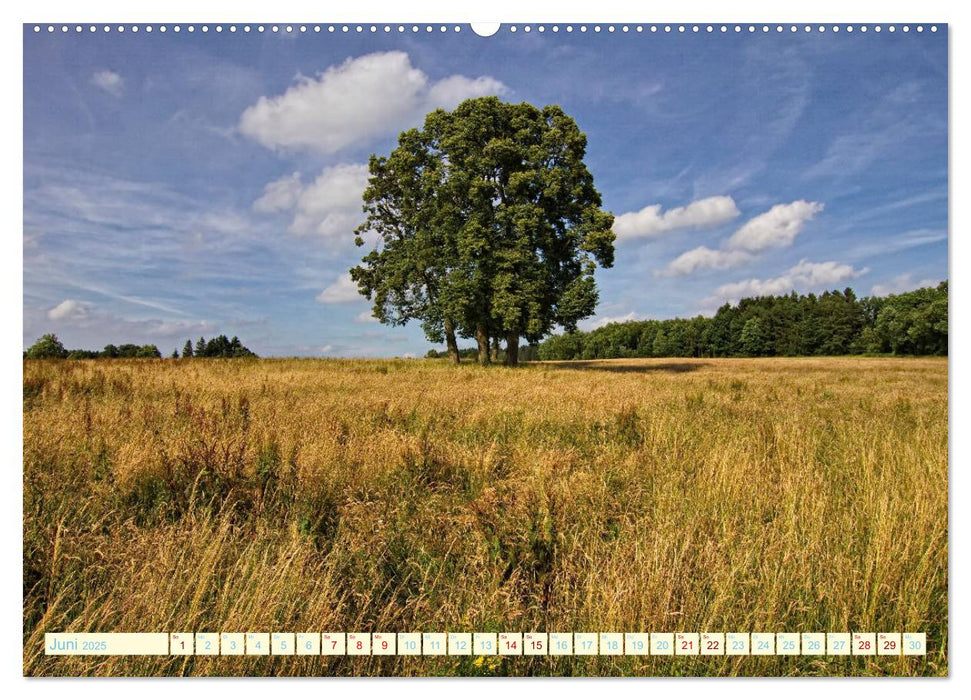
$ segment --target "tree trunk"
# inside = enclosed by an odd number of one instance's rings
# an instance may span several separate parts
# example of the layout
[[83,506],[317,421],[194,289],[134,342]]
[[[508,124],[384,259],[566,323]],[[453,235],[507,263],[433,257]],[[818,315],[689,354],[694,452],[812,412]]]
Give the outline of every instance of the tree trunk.
[[476,340],[478,348],[478,360],[479,364],[485,366],[490,364],[489,347],[489,338],[485,325],[479,325],[476,329]]
[[519,336],[515,333],[509,333],[507,336],[506,363],[507,366],[518,366],[519,344]]
[[448,353],[450,360],[456,364],[460,364],[460,359],[455,332],[454,325],[450,319],[444,319],[444,329]]
[[498,362],[499,358],[500,346],[500,340],[498,335],[492,339],[491,360],[494,363]]

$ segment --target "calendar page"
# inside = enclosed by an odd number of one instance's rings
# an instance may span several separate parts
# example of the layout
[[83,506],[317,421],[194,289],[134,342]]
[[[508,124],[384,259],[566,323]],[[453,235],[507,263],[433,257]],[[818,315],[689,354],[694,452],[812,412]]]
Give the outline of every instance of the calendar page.
[[948,24],[929,22],[796,23],[542,22],[516,23],[102,22],[23,24],[23,675],[28,676],[772,676],[948,676]]

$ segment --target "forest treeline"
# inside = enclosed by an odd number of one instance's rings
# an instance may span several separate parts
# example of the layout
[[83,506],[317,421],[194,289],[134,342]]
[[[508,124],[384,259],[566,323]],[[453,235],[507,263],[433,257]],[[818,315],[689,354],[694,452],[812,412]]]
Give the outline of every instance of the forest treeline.
[[653,320],[612,323],[588,332],[579,331],[551,336],[539,344],[537,353],[539,360],[563,360],[649,357],[726,357],[827,356],[855,354],[948,355],[948,282],[944,281],[937,286],[883,297],[873,296],[858,298],[851,288],[821,294],[768,296],[742,299],[736,305],[724,304],[713,317],[698,316],[690,319]]
[[[24,359],[102,359],[125,358],[161,358],[162,354],[156,345],[152,344],[145,345],[127,344],[116,345],[108,344],[101,351],[80,349],[68,350],[55,334],[45,334],[24,352]],[[230,358],[257,357],[257,355],[244,346],[236,336],[230,339],[223,334],[208,340],[201,336],[194,345],[191,339],[186,341],[181,356],[185,358],[198,357]],[[180,355],[177,349],[172,352],[170,357],[178,359]]]

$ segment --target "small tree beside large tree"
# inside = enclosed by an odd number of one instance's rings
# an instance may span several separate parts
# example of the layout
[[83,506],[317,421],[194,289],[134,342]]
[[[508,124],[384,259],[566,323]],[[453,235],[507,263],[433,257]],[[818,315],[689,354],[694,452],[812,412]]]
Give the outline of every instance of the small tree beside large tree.
[[520,338],[536,343],[558,325],[570,330],[594,312],[599,297],[593,275],[597,266],[612,267],[614,251],[613,216],[601,208],[602,200],[584,163],[586,137],[560,107],[504,103],[494,96],[463,101],[454,111],[437,110],[428,115],[422,128],[402,132],[396,149],[387,157],[371,156],[369,185],[364,194],[366,220],[355,233],[357,245],[364,245],[367,234],[377,235],[377,244],[350,273],[361,293],[373,302],[373,315],[382,322],[398,326],[417,319],[431,342],[446,342],[451,360],[459,362],[457,337],[476,338],[479,363],[490,363],[490,339],[506,341],[506,364],[517,365]]
[[26,351],[24,355],[26,359],[63,359],[68,357],[69,352],[60,341],[55,334],[50,333],[44,335],[40,338]]

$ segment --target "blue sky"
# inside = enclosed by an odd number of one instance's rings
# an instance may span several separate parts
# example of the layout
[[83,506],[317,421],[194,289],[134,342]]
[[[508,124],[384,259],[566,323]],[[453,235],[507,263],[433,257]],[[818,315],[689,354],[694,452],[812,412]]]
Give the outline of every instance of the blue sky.
[[144,33],[36,33],[24,27],[24,347],[46,332],[55,332],[68,347],[99,348],[110,342],[156,343],[165,354],[191,337],[235,334],[260,355],[355,356],[422,355],[430,347],[417,325],[389,329],[369,318],[369,304],[347,283],[346,272],[364,253],[353,245],[368,154],[390,152],[401,129],[419,124],[426,111],[482,94],[500,94],[505,100],[561,105],[588,135],[587,162],[618,232],[615,268],[597,272],[602,304],[583,328],[625,318],[665,318],[713,312],[720,304],[753,294],[818,291],[851,286],[861,294],[900,292],[947,278],[947,35],[944,26],[935,33],[832,33],[508,33],[482,39],[471,32],[370,34]]

